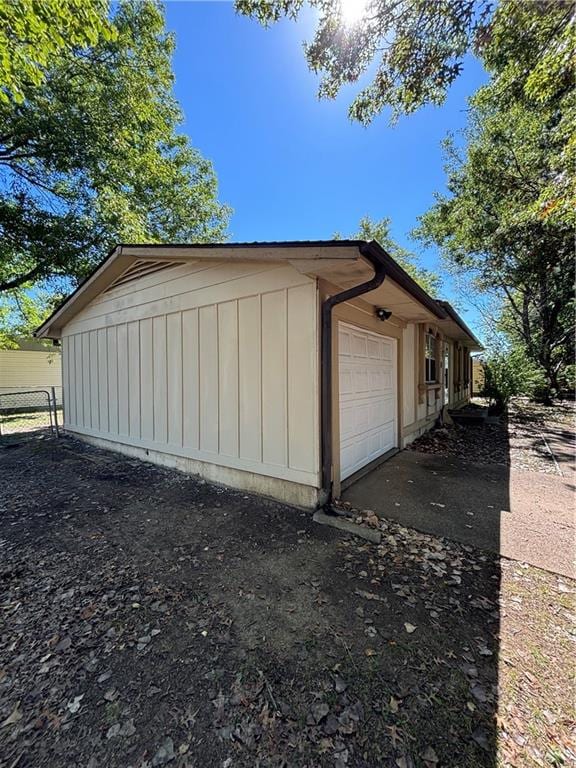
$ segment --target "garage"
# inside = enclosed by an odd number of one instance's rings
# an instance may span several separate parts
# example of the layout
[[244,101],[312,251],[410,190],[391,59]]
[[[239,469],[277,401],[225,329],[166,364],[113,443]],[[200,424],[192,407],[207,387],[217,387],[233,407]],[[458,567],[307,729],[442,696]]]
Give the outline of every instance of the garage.
[[480,345],[449,304],[433,299],[375,242],[336,240],[274,243],[119,244],[36,332],[38,338],[50,338],[62,346],[65,431],[98,446],[201,476],[207,480],[280,499],[300,507],[328,507],[341,493],[341,480],[352,481],[358,473],[434,425],[443,406],[443,366],[437,363],[434,382],[426,376],[426,338],[457,347],[461,365],[450,378],[450,405],[456,409],[469,399],[468,355]]
[[340,462],[341,480],[345,479],[398,445],[397,436],[397,376],[396,372],[397,350],[396,339],[373,333],[352,325],[339,323],[338,333],[339,345],[339,398],[340,420]]

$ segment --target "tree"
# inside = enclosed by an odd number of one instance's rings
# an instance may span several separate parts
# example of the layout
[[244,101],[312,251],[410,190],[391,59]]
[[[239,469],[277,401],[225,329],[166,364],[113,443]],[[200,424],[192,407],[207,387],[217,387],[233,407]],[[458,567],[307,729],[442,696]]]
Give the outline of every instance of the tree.
[[[417,255],[404,248],[394,241],[390,234],[391,220],[386,217],[374,222],[368,215],[360,220],[358,231],[350,236],[350,239],[377,240],[382,246],[413,279],[432,296],[437,296],[441,283],[440,277],[433,272],[421,266]],[[339,239],[340,235],[336,232],[335,239]]]
[[[361,76],[375,68],[371,83],[357,95],[350,108],[350,116],[366,125],[385,107],[392,107],[393,118],[414,112],[424,104],[442,104],[451,85],[462,72],[464,56],[470,51],[480,53],[490,38],[493,21],[503,13],[504,7],[547,3],[527,3],[523,0],[504,0],[495,8],[491,0],[329,0],[310,0],[310,5],[318,10],[319,20],[313,41],[304,48],[310,70],[323,74],[319,90],[320,97],[334,98],[345,84],[357,82]],[[268,25],[284,17],[297,18],[305,4],[302,0],[235,0],[236,10]]]
[[[58,301],[63,298],[63,294],[55,294],[51,291],[40,291],[36,290],[32,293],[20,290],[0,295],[0,349],[16,349],[22,339],[29,339],[32,335],[34,330],[39,327],[50,313]],[[51,342],[47,340],[38,340],[40,344],[51,346]]]
[[175,41],[165,30],[162,8],[152,0],[126,1],[119,3],[108,20],[108,6],[103,6],[103,22],[114,30],[89,47],[66,47],[52,57],[40,83],[26,81],[22,101],[11,98],[0,104],[0,294],[33,287],[48,288],[65,278],[73,283],[82,278],[115,242],[214,241],[225,237],[229,209],[218,203],[216,178],[211,166],[178,130],[183,115],[172,93],[173,75],[170,63]]
[[52,58],[66,52],[71,53],[78,48],[86,48],[97,43],[99,39],[112,39],[116,31],[107,18],[107,3],[103,0],[43,0],[39,3],[32,0],[0,0],[0,49],[2,53],[0,60],[0,102],[23,102],[28,87],[41,85],[45,81],[48,67]]
[[[568,127],[574,116],[574,94],[566,74],[565,25],[566,6],[560,2],[551,8],[528,3],[521,7],[507,2],[500,17],[503,27],[493,25],[491,41],[486,45],[486,61],[492,80],[472,98],[465,150],[461,155],[453,139],[446,141],[449,195],[438,195],[436,204],[421,218],[420,237],[439,246],[450,264],[471,275],[478,289],[495,291],[502,300],[501,309],[494,321],[514,345],[520,345],[528,357],[544,371],[550,391],[559,388],[559,375],[573,360],[574,275],[573,208],[570,202],[570,170],[565,166],[570,138]],[[546,53],[559,76],[553,83],[540,79],[538,58],[546,45]],[[550,43],[550,28],[557,29],[557,38]]]

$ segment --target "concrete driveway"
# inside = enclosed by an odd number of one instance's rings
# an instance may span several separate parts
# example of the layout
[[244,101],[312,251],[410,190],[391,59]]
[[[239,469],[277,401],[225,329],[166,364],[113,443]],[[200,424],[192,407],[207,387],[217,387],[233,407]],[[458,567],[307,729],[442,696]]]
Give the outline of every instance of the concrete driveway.
[[447,537],[566,576],[575,577],[574,558],[575,527],[574,522],[574,476],[571,471],[558,475],[513,470],[503,465],[475,464],[450,456],[419,453],[406,450],[400,453],[346,490],[341,498],[357,508],[374,510],[378,516],[393,519],[404,525],[426,532]]

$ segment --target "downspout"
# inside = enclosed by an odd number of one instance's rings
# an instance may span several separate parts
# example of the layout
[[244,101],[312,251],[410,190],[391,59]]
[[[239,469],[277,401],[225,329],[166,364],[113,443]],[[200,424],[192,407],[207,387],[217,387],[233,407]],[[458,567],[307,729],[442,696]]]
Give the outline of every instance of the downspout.
[[332,492],[333,488],[332,467],[333,440],[332,403],[332,310],[337,305],[367,293],[379,287],[387,276],[384,265],[373,251],[369,244],[363,244],[358,247],[361,255],[370,262],[374,269],[374,276],[368,281],[333,295],[324,300],[321,311],[321,487],[319,499],[319,505],[328,513],[332,512]]

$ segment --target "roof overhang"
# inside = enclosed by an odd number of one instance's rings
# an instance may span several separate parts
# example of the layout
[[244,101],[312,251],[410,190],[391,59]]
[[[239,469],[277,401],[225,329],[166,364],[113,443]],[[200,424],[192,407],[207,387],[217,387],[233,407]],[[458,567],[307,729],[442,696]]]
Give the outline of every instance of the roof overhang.
[[438,302],[445,311],[447,316],[446,320],[440,321],[438,324],[445,334],[451,338],[464,344],[472,351],[479,352],[485,349],[480,342],[462,319],[450,304],[445,301],[439,300]]
[[383,264],[386,275],[384,282],[376,289],[361,296],[362,300],[374,306],[383,308],[391,312],[397,318],[406,322],[435,322],[446,317],[444,310],[405,270],[400,267],[376,241],[362,243],[357,249],[353,259],[330,263],[330,261],[318,263],[308,273],[325,280],[342,291],[372,278],[374,269],[364,255],[370,254]]
[[168,265],[184,264],[200,260],[227,261],[264,261],[269,263],[288,262],[302,274],[321,279],[341,290],[372,278],[373,268],[366,256],[367,254],[379,260],[385,266],[386,278],[379,288],[362,296],[363,300],[392,312],[394,316],[408,322],[433,321],[444,328],[453,339],[465,334],[467,344],[474,343],[477,349],[482,349],[473,335],[447,303],[437,301],[427,294],[387,253],[376,241],[347,240],[255,243],[195,244],[123,244],[117,246],[35,332],[36,337],[59,339],[65,325],[103,291],[109,289],[127,273],[138,275],[154,268],[154,264],[164,262]]

